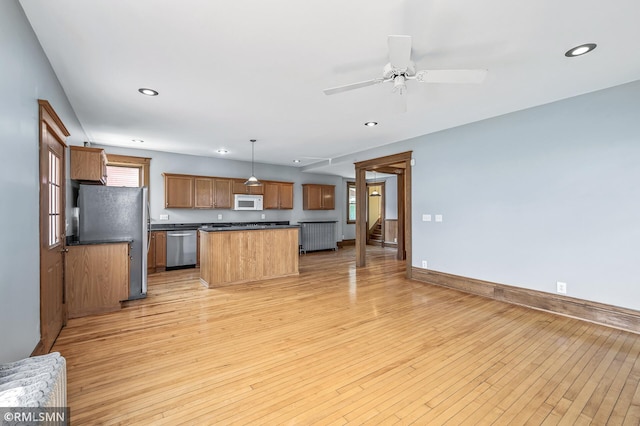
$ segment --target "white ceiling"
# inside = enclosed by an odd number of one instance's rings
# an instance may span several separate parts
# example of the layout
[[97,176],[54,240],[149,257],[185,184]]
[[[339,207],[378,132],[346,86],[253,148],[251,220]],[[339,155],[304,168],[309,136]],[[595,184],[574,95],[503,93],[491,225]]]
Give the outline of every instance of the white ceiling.
[[[535,0],[524,1],[488,0],[268,0],[179,0],[19,0],[89,139],[95,143],[217,157],[217,148],[229,149],[228,159],[251,160],[251,138],[256,138],[256,162],[294,166],[293,159],[301,159],[300,167],[318,162],[320,172],[344,174],[352,169],[325,160],[514,111],[640,79],[640,59],[636,45],[640,37],[640,2],[636,0]],[[418,69],[487,68],[489,74],[482,85],[445,85],[408,82],[408,112],[398,114],[391,85],[382,84],[326,97],[322,89],[379,77],[387,60],[387,38],[388,34],[405,34],[413,36],[412,55]],[[565,58],[565,50],[590,41],[598,44],[598,49],[583,57]],[[156,89],[161,95],[152,98],[137,93],[142,86]],[[371,119],[381,124],[371,129],[362,124]],[[145,143],[132,143],[132,139],[143,139]]]

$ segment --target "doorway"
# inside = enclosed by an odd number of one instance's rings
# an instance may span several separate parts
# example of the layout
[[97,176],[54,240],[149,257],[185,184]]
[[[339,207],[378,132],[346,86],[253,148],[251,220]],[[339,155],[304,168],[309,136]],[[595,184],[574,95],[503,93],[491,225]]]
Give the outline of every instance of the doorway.
[[371,182],[367,182],[367,234],[366,243],[369,245],[378,245],[384,247],[385,237],[385,210],[386,206],[385,193],[385,182],[375,179]]
[[39,113],[40,147],[39,151],[40,177],[40,299],[40,341],[33,354],[43,354],[49,352],[66,320],[64,308],[64,272],[65,232],[65,209],[66,199],[65,194],[66,178],[65,141],[69,133],[49,103],[44,100],[39,100]]
[[[397,207],[398,211],[397,232],[397,246],[396,259],[405,260],[406,268],[405,276],[410,279],[412,275],[411,258],[411,161],[412,151],[405,152],[355,163],[356,175],[356,206],[366,206],[368,199],[366,176],[367,171],[397,175]],[[356,215],[356,267],[366,266],[367,221],[367,208],[357,208]]]

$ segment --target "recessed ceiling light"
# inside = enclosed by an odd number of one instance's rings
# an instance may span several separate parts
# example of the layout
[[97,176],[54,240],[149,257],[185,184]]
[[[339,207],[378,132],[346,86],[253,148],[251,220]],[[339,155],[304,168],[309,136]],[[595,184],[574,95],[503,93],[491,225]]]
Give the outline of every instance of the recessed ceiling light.
[[224,154],[223,155],[228,153],[228,150],[224,149],[218,149],[216,152],[220,154]]
[[298,159],[294,159],[293,162],[295,163],[299,163],[302,161]]
[[365,122],[364,125],[368,127],[373,127],[378,125],[378,123],[373,121],[368,121],[370,122]]
[[132,139],[132,142],[139,143],[143,143],[144,141],[145,140],[137,139]]
[[149,96],[157,96],[159,93],[155,90],[147,88],[141,88],[137,90],[142,94]]
[[566,57],[574,57],[583,55],[590,52],[596,48],[598,46],[594,43],[588,43],[578,46],[577,46],[567,51],[565,54]]

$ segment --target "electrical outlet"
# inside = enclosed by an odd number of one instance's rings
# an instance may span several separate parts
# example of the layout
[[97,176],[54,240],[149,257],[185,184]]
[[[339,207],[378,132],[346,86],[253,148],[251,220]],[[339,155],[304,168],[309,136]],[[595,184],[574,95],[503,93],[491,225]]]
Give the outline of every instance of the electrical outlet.
[[222,220],[223,217],[222,214],[218,214],[217,217],[218,220]]
[[441,214],[437,214],[436,216],[435,214],[435,221],[438,222],[442,222],[443,220],[443,216]]
[[265,219],[266,217],[267,216],[263,213],[262,215],[261,213],[261,219]]
[[169,220],[169,215],[167,214],[160,214],[159,219],[162,220]]
[[567,292],[567,284],[564,282],[557,282],[557,293],[564,294],[568,293]]
[[422,268],[426,269],[428,268],[427,263],[427,261],[426,260],[422,260]]

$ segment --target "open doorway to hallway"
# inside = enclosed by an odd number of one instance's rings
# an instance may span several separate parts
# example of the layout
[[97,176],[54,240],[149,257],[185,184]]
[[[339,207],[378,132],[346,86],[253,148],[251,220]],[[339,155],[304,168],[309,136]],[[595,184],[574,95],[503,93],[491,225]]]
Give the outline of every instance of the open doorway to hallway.
[[[382,194],[372,196],[373,190],[367,182],[367,171],[395,175],[397,179],[396,191],[397,207],[397,234],[395,238],[397,246],[396,255],[397,260],[405,260],[405,276],[411,279],[411,151],[355,163],[356,173],[356,205],[365,207],[356,209],[356,267],[366,266],[366,245],[371,242],[370,232],[373,228],[373,224],[378,220],[384,221],[380,214],[377,218],[368,206],[378,203],[374,198],[382,198]],[[382,229],[382,236],[384,240],[384,229]]]

